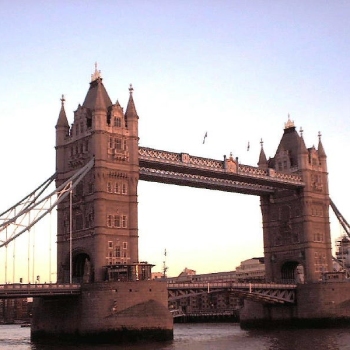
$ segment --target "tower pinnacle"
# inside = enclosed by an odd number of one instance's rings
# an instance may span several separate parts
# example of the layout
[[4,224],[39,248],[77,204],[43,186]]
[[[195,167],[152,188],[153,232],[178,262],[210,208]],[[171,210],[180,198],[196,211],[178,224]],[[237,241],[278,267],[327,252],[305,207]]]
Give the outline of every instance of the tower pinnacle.
[[100,78],[101,78],[101,71],[97,69],[97,62],[95,62],[95,70],[93,74],[91,74],[91,82],[92,82]]
[[290,128],[295,127],[294,122],[295,121],[291,121],[290,116],[288,113],[288,120],[285,124],[285,129],[289,129]]

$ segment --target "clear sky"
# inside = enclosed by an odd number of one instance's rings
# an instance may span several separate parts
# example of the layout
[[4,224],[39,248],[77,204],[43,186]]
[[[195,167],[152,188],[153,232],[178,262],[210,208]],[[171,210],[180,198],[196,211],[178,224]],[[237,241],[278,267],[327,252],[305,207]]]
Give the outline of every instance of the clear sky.
[[[134,85],[134,99],[139,117],[139,133],[141,146],[219,159],[231,152],[241,163],[257,166],[261,137],[267,157],[274,156],[289,114],[299,131],[302,126],[307,147],[317,146],[319,130],[328,159],[330,195],[344,216],[350,221],[349,197],[350,101],[350,2],[322,0],[291,1],[265,0],[178,0],[78,1],[2,0],[1,5],[0,68],[2,83],[0,109],[0,152],[2,160],[0,210],[5,210],[55,172],[55,126],[59,112],[61,94],[65,94],[67,118],[72,122],[73,112],[86,96],[95,61],[101,71],[105,86],[112,100],[127,106],[129,83]],[[234,270],[242,260],[263,255],[261,217],[258,197],[139,181],[139,258],[157,265],[153,271],[162,270],[165,248],[169,276],[176,276],[186,267],[202,273]],[[343,232],[332,215],[332,240]],[[203,146],[202,140],[206,131],[208,136]],[[4,254],[0,250],[0,262]]]

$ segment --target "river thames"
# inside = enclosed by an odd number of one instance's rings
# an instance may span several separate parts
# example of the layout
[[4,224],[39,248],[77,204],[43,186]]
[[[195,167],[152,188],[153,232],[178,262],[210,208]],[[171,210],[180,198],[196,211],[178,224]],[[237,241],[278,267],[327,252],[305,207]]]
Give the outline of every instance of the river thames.
[[122,345],[86,345],[32,344],[30,341],[30,328],[22,328],[18,325],[0,325],[0,349],[3,350],[71,350],[75,349],[94,350],[109,350],[113,349],[120,350],[226,350],[230,349],[241,350],[335,350],[350,349],[350,328],[284,330],[256,331],[258,330],[250,331],[241,330],[238,324],[232,323],[184,323],[180,324],[174,324],[174,340],[162,343]]

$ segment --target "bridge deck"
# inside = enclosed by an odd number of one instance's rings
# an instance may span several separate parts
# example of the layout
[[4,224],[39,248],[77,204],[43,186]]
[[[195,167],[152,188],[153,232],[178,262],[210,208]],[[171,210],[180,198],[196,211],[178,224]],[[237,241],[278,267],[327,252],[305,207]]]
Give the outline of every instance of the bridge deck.
[[73,295],[77,295],[81,293],[81,284],[0,284],[0,299],[18,298],[33,297],[58,296]]
[[205,293],[214,293],[226,291],[234,294],[238,297],[249,299],[264,303],[270,303],[274,304],[281,303],[295,303],[296,299],[295,291],[297,286],[293,284],[244,283],[226,282],[211,282],[209,283],[168,283],[168,300],[173,301],[184,298],[193,297]]
[[[169,301],[199,295],[205,293],[216,293],[224,291],[228,291],[235,294],[239,297],[251,299],[262,302],[273,303],[295,303],[296,284],[272,284],[250,283],[218,282],[211,282],[209,283],[168,283],[168,297]],[[0,284],[0,299],[33,297],[66,296],[79,295],[81,292],[81,284],[56,284]]]

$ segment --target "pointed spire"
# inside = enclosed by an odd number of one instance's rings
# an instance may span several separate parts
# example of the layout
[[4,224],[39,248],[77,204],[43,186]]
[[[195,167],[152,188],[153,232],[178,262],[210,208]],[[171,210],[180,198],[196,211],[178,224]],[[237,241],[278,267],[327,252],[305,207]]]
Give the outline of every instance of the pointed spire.
[[92,110],[100,109],[101,110],[107,110],[107,108],[113,104],[102,82],[101,73],[97,68],[97,63],[95,63],[95,72],[91,76],[90,88],[86,96],[84,101],[83,106]]
[[61,108],[60,110],[58,119],[57,124],[56,126],[67,127],[69,128],[68,120],[67,119],[65,110],[64,105],[65,99],[63,94],[60,100],[61,100]]
[[133,118],[139,119],[138,118],[138,116],[136,110],[135,104],[133,98],[133,88],[131,83],[129,87],[129,92],[130,94],[129,99],[126,110],[125,115],[127,121]]
[[303,133],[304,131],[301,126],[300,129],[300,153],[303,154],[308,154],[308,151],[303,138]]
[[319,140],[318,145],[318,154],[320,158],[323,157],[321,158],[325,158],[327,157],[321,140],[321,132],[319,132],[318,135]]
[[268,165],[267,159],[263,148],[263,141],[261,138],[260,145],[261,143],[261,148],[259,158],[258,165],[260,168],[267,169]]

